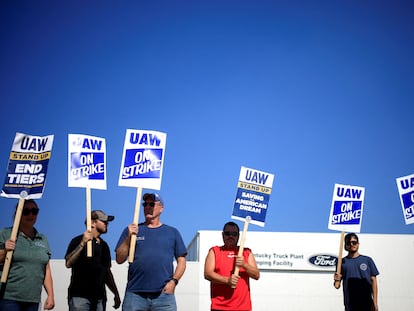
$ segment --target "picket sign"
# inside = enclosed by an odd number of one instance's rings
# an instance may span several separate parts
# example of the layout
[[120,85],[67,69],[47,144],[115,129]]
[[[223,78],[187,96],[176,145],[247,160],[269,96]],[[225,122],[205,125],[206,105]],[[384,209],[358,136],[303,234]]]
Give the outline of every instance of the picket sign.
[[[38,199],[42,198],[47,172],[49,160],[51,156],[51,152],[53,143],[54,135],[43,136],[45,137],[29,135],[17,132],[12,145],[5,182],[2,188],[0,195],[9,198],[15,198],[19,199],[16,210],[10,240],[16,241],[19,230],[21,218],[25,200],[32,199]],[[16,175],[25,175],[26,173],[22,173],[16,168],[20,166],[36,167],[36,172],[30,173],[30,177],[34,180],[33,184],[28,185],[18,179],[9,178],[9,174]],[[7,251],[3,268],[1,279],[1,294],[5,289],[5,284],[7,280],[13,256],[13,251]],[[22,157],[16,157],[13,155],[21,155]],[[25,158],[26,154],[29,157]],[[35,158],[31,156],[36,155]]]

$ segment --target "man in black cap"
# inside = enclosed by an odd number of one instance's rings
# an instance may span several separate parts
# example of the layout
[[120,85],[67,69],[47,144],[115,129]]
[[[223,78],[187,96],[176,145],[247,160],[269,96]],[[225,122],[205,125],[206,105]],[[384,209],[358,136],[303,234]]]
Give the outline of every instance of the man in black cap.
[[[176,311],[177,307],[174,293],[180,279],[184,273],[186,266],[186,258],[187,251],[182,238],[179,232],[176,228],[162,223],[160,217],[164,209],[164,204],[159,194],[155,193],[146,193],[143,197],[143,210],[145,218],[144,222],[138,225],[133,223],[124,229],[118,241],[116,248],[116,261],[120,264],[126,261],[128,257],[131,241],[131,236],[136,234],[136,240],[134,258],[128,269],[128,279],[123,306],[124,311],[142,310],[155,311]],[[177,263],[174,269],[173,260],[175,259]]]
[[[114,216],[108,216],[101,210],[95,210],[91,212],[91,231],[86,230],[83,234],[77,236],[72,239],[67,249],[65,257],[67,268],[72,268],[71,281],[68,290],[68,302],[70,311],[75,311],[94,310],[98,311],[105,310],[107,297],[106,294],[105,283],[114,295],[114,308],[119,308],[121,302],[119,294],[111,269],[111,258],[109,246],[100,236],[107,232],[108,222],[114,220]],[[86,244],[88,241],[92,241],[92,257],[87,257]]]

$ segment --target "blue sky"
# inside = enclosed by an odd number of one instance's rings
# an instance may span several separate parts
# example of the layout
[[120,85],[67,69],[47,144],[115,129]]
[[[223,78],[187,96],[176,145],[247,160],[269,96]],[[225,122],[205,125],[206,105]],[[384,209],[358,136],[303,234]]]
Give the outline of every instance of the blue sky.
[[[136,189],[117,186],[126,129],[147,129],[168,133],[161,191],[165,204],[162,221],[179,229],[187,245],[199,230],[220,230],[232,214],[240,168],[244,166],[274,174],[275,178],[264,228],[250,224],[249,231],[328,232],[328,223],[334,183],[362,186],[366,189],[361,233],[414,234],[414,225],[405,225],[395,179],[414,173],[412,128],[414,109],[414,7],[411,1],[215,1],[176,1],[1,1],[0,6],[0,171],[5,175],[11,146],[16,132],[40,136],[54,134],[54,143],[43,198],[38,202],[41,209],[36,227],[48,236],[54,258],[62,258],[72,237],[83,232],[86,209],[85,189],[67,187],[67,134],[83,134],[107,138],[107,190],[92,190],[92,209],[102,209],[115,217],[104,237],[113,249],[122,229],[133,220]],[[0,227],[11,226],[16,199],[0,198]]]

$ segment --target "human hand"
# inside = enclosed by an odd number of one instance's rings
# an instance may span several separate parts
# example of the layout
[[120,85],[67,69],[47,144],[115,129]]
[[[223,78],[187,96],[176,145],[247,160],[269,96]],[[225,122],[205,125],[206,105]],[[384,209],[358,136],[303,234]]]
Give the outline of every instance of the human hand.
[[238,275],[233,274],[229,277],[228,282],[228,284],[233,288],[235,288],[239,280],[240,276]]
[[237,256],[235,262],[236,267],[244,267],[245,263],[243,256]]
[[342,275],[338,273],[335,273],[334,276],[334,280],[337,281],[341,281],[342,277]]
[[91,232],[87,230],[86,230],[83,235],[82,240],[82,242],[84,245],[89,241],[93,239],[93,236]]
[[119,295],[115,295],[114,299],[114,303],[113,307],[116,309],[118,309],[119,308],[121,304],[121,300]]
[[54,300],[53,298],[48,296],[45,301],[43,309],[46,310],[52,310],[54,308],[55,304]]
[[130,236],[134,234],[136,235],[138,232],[138,225],[133,223],[129,225],[128,228],[128,232]]
[[14,251],[16,246],[16,242],[10,239],[6,241],[5,244],[5,250],[8,251]]

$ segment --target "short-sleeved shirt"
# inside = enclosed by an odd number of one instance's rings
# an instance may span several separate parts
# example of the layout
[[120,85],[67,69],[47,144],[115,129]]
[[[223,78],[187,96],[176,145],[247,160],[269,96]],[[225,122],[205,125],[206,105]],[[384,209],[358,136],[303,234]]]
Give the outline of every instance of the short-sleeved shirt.
[[[252,306],[250,290],[249,276],[244,268],[240,267],[239,274],[240,278],[235,289],[226,284],[221,284],[212,282],[210,283],[211,295],[211,310],[251,310]],[[215,257],[215,267],[214,271],[219,274],[228,277],[234,272],[235,262],[238,252],[238,248],[230,250],[223,247],[215,246],[210,249],[213,250]],[[251,250],[248,248],[243,248],[243,255],[244,259],[247,263]]]
[[[142,292],[161,292],[167,282],[173,277],[174,269],[173,265],[174,259],[188,254],[182,238],[180,234],[176,228],[163,224],[159,227],[155,228],[149,228],[143,223],[139,225],[133,262],[129,264],[128,275],[128,279],[126,291],[135,293]],[[128,234],[128,228],[125,228],[117,244],[116,249],[124,241]]]
[[[107,276],[108,270],[111,266],[111,258],[109,246],[102,238],[98,244],[95,238],[92,241],[92,257],[87,257],[87,246],[84,247],[75,263],[72,266],[72,271],[70,284],[68,290],[68,297],[81,297],[93,300],[106,299],[106,294],[105,283]],[[79,235],[71,240],[66,253],[65,257],[75,249],[81,242],[83,235]]]
[[343,257],[342,265],[342,269],[341,273],[343,278],[343,282],[344,302],[346,310],[353,310],[357,309],[366,310],[370,310],[372,303],[372,284],[371,277],[379,274],[378,270],[374,262],[369,256],[359,255],[358,257],[352,258]]
[[[7,279],[5,292],[3,298],[10,300],[38,303],[41,301],[41,294],[45,275],[46,267],[49,261],[51,254],[50,248],[46,236],[40,233],[35,228],[35,235],[33,239],[30,239],[21,232],[17,234],[16,247],[13,253],[12,261]],[[5,249],[5,241],[10,239],[12,228],[5,228],[0,233],[0,249]],[[3,272],[3,264],[0,268]]]

